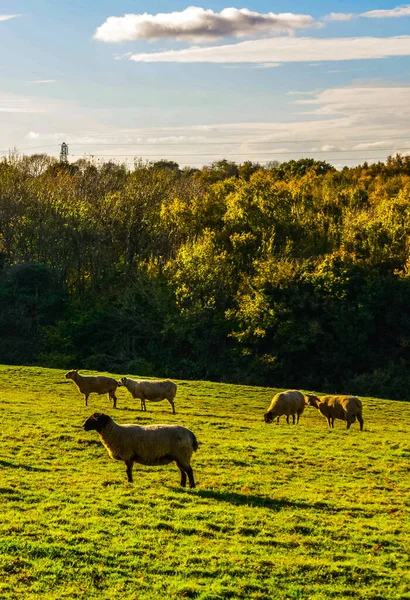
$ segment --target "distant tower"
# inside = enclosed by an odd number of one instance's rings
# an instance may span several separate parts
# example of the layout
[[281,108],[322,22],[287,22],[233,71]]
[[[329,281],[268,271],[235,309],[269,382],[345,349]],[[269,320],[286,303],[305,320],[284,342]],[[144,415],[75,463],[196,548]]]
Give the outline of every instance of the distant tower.
[[67,164],[68,162],[68,146],[64,141],[61,146],[60,157],[60,163],[63,164]]

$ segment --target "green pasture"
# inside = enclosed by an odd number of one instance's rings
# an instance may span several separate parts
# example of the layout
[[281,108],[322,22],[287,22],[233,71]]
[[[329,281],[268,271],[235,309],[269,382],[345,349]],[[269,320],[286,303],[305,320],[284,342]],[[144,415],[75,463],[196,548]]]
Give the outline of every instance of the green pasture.
[[[340,420],[330,431],[324,418],[313,408],[306,408],[298,426],[263,423],[263,414],[276,390],[198,381],[179,381],[174,416],[167,402],[148,404],[146,414],[123,387],[118,390],[118,410],[113,410],[106,396],[91,395],[88,408],[72,381],[66,381],[62,370],[1,366],[0,405],[0,600],[50,600],[78,598],[109,600],[196,598],[201,600],[244,599],[410,599],[410,403],[363,397],[365,430],[361,433],[356,422],[348,432]],[[111,461],[95,432],[84,432],[81,425],[96,410],[107,413],[120,423],[179,423],[194,430],[200,445],[192,463],[198,488],[192,490],[179,488],[179,472],[174,465],[152,468],[134,465],[134,485],[127,484],[124,463]]]

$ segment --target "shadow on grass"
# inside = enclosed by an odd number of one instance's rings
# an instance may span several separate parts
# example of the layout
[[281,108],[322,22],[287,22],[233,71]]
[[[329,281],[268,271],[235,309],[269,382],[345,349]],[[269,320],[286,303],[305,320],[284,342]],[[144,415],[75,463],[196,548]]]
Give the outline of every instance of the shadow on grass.
[[141,410],[133,407],[122,406],[118,406],[114,409],[111,410],[114,411],[114,410],[120,412],[124,411],[135,412],[142,412]]
[[19,495],[20,493],[19,491],[12,488],[4,487],[0,487],[0,495]]
[[101,442],[102,441],[98,440],[81,439],[77,440],[77,443],[84,446],[101,446]]
[[[189,490],[190,494],[204,498],[227,502],[237,506],[242,506],[263,507],[275,511],[292,508],[311,510],[317,510],[332,513],[346,512],[349,513],[358,513],[369,512],[366,508],[347,506],[338,506],[319,501],[310,503],[301,501],[295,501],[284,498],[275,499],[267,496],[244,494],[233,492],[227,492],[211,490],[204,490],[198,489],[194,491]],[[188,490],[177,488],[177,492],[186,494]]]
[[48,472],[51,470],[49,469],[41,468],[23,464],[17,464],[10,461],[0,460],[0,467],[9,468],[23,469],[24,470],[34,472]]

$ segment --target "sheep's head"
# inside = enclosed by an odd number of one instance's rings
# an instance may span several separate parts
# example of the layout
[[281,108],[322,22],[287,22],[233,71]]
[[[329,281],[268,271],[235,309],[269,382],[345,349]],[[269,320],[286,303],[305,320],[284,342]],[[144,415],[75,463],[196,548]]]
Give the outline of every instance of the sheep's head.
[[126,384],[126,379],[127,379],[126,377],[122,377],[117,383],[118,387],[125,386]]
[[104,428],[112,419],[107,414],[97,412],[92,415],[84,422],[83,427],[85,431],[95,430],[100,433]]
[[312,407],[318,408],[319,402],[320,404],[320,398],[319,400],[318,396],[311,394],[307,394],[305,397],[305,404],[309,406],[314,406]]
[[72,369],[74,370],[69,371],[65,376],[66,379],[74,379],[76,374],[78,373],[78,369],[76,370]]
[[275,415],[274,411],[269,411],[265,413],[264,418],[265,423],[272,423],[275,418],[276,418],[276,413]]

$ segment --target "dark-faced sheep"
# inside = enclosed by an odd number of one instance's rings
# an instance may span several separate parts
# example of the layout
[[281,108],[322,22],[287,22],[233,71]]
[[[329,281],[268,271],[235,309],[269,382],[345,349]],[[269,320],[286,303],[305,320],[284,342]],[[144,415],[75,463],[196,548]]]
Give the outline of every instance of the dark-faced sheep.
[[309,394],[306,397],[306,404],[314,407],[320,411],[327,419],[329,427],[334,428],[334,420],[337,419],[346,421],[347,425],[348,430],[353,422],[357,419],[360,425],[360,429],[362,432],[364,422],[362,416],[362,403],[356,396],[327,396],[319,397],[315,395]]
[[271,423],[277,417],[279,423],[279,417],[285,415],[287,423],[289,424],[289,416],[292,416],[293,424],[298,423],[300,415],[302,414],[305,407],[305,401],[304,396],[300,391],[294,390],[287,390],[289,391],[282,392],[275,395],[268,410],[264,416],[265,423]]
[[198,443],[193,432],[181,425],[159,425],[141,426],[130,424],[119,425],[108,415],[101,413],[95,413],[85,421],[83,427],[86,431],[95,430],[99,433],[102,442],[111,458],[115,460],[125,461],[128,480],[131,484],[133,480],[132,471],[134,462],[150,466],[166,465],[174,461],[180,470],[181,478],[180,482],[182,487],[186,486],[187,475],[191,489],[195,487],[193,471],[190,465],[191,456],[198,448]]
[[146,412],[146,401],[157,402],[167,399],[171,405],[173,414],[175,414],[175,410],[174,399],[178,388],[174,382],[167,380],[162,381],[140,380],[136,380],[126,377],[122,377],[118,382],[118,386],[124,386],[131,394],[135,398],[139,398],[141,401],[141,410]]
[[65,375],[66,379],[72,379],[79,389],[79,391],[84,395],[86,407],[88,404],[88,398],[91,393],[96,393],[100,395],[106,393],[107,393],[109,398],[113,400],[113,406],[115,409],[117,400],[115,392],[118,386],[117,381],[113,378],[105,376],[83,376],[78,373],[78,370],[71,370]]

